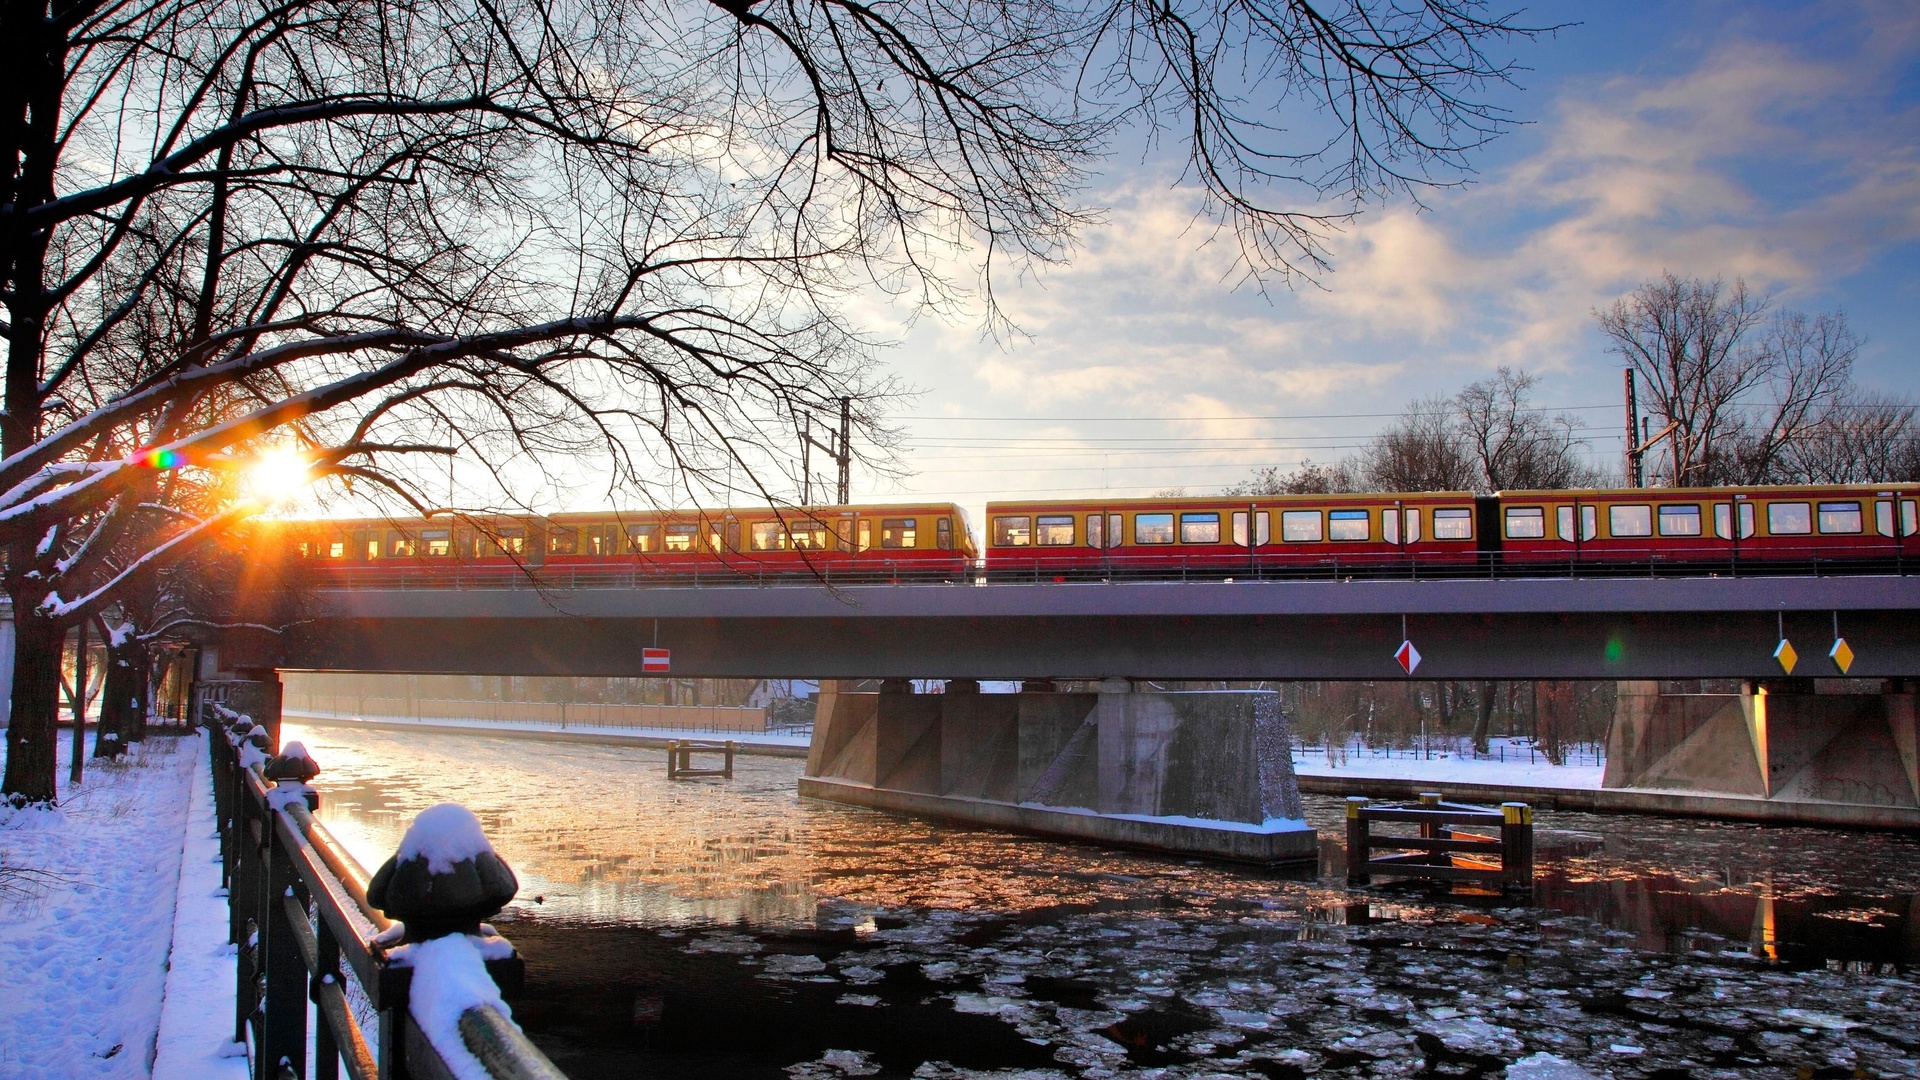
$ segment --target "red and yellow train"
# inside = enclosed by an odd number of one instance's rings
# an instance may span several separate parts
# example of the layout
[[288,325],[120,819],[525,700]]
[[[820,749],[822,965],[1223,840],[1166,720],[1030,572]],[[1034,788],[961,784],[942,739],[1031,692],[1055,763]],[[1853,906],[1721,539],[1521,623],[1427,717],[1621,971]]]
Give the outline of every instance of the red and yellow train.
[[618,569],[666,577],[709,571],[765,576],[823,575],[842,580],[1069,580],[1182,577],[1253,578],[1468,572],[1527,574],[1573,568],[1585,572],[1713,572],[1721,568],[1892,567],[1920,553],[1920,485],[1522,491],[1477,496],[1469,492],[988,502],[980,546],[961,507],[948,503],[420,519],[283,522],[271,526],[281,550],[311,566],[323,580],[351,579],[377,570],[430,572],[453,565],[479,572],[520,573],[527,567]]

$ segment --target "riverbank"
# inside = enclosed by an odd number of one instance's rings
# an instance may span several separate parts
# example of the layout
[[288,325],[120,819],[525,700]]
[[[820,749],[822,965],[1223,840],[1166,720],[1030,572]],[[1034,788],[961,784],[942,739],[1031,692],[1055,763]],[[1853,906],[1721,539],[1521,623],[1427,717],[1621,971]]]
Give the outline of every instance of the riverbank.
[[71,786],[64,780],[72,734],[61,733],[59,806],[52,810],[0,810],[0,1021],[0,1075],[21,1080],[166,1076],[237,1080],[246,1074],[244,1057],[223,1056],[240,1048],[229,1042],[235,970],[226,943],[226,911],[211,840],[213,823],[204,736],[147,739],[116,763],[87,759],[83,783]]
[[664,749],[668,741],[734,741],[738,753],[762,756],[805,758],[811,735],[774,732],[706,731],[663,728],[617,728],[569,726],[554,723],[394,717],[358,717],[285,708],[283,719],[305,725],[355,727],[372,730],[409,731],[516,738],[603,745],[620,745]]

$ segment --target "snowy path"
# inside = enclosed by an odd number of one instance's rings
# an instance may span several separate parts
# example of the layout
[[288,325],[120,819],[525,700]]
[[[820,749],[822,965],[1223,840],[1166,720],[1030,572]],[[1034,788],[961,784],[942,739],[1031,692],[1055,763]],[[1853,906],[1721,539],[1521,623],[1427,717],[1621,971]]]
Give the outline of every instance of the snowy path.
[[1585,764],[1552,765],[1543,758],[1532,762],[1519,758],[1503,761],[1436,755],[1430,758],[1411,756],[1375,756],[1371,753],[1351,755],[1331,766],[1323,752],[1296,752],[1294,764],[1297,775],[1305,777],[1345,777],[1371,779],[1427,781],[1437,783],[1477,784],[1570,789],[1600,789],[1605,766]]
[[136,747],[122,763],[88,762],[83,783],[69,790],[64,778],[70,734],[62,732],[60,808],[53,811],[21,811],[0,807],[0,866],[41,872],[47,877],[9,880],[15,887],[0,904],[0,1074],[16,1080],[148,1076],[152,1064],[173,929],[190,782],[199,759],[200,739],[153,738]]

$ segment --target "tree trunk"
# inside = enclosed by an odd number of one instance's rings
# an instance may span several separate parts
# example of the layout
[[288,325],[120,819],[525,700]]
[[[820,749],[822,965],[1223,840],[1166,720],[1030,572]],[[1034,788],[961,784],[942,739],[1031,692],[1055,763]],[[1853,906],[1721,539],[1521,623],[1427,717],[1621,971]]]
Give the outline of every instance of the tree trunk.
[[69,781],[70,787],[79,785],[83,778],[85,753],[84,736],[86,727],[85,714],[88,704],[89,668],[89,623],[82,619],[77,628],[75,670],[73,690],[69,700],[72,719],[72,739],[70,745],[70,762]]
[[118,634],[108,637],[108,651],[99,730],[95,746],[96,757],[114,757],[123,752],[127,744],[139,741],[144,737],[150,695],[149,688],[151,665],[150,649],[145,643],[127,632],[125,641],[120,643]]
[[16,606],[15,662],[11,692],[11,713],[4,781],[0,781],[0,794],[16,806],[35,804],[51,806],[56,803],[57,738],[55,724],[60,688],[60,675],[65,629],[27,609]]
[[1481,754],[1487,753],[1489,748],[1489,730],[1495,703],[1496,684],[1492,681],[1482,681],[1479,685],[1476,704],[1476,715],[1472,738],[1475,751]]

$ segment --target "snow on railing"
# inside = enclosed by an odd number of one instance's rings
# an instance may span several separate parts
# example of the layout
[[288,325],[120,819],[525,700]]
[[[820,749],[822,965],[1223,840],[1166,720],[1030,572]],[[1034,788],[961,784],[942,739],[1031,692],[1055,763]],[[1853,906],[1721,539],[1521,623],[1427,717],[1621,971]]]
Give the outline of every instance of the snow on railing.
[[460,1080],[563,1080],[562,1075],[513,1022],[501,995],[519,990],[524,966],[511,945],[483,921],[511,900],[518,883],[466,809],[448,803],[421,813],[394,855],[371,879],[313,815],[321,795],[308,784],[321,768],[298,742],[276,749],[267,730],[221,702],[206,701],[206,721],[214,733],[212,767],[230,912],[230,940],[238,945],[235,1040],[247,1042],[255,1080],[308,1076],[308,1002],[320,1021],[312,1034],[313,1076],[377,1080],[390,1077],[427,1077]]

